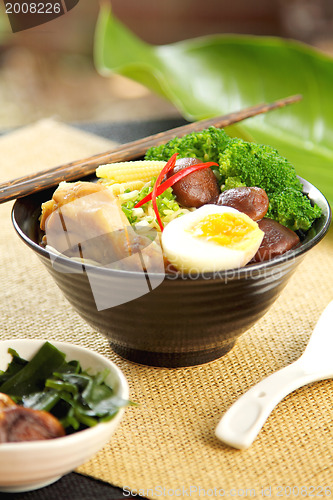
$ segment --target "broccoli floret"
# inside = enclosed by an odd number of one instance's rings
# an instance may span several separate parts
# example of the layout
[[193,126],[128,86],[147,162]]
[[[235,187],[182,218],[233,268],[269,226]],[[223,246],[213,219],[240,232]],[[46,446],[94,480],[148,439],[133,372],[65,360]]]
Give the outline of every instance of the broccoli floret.
[[242,181],[240,177],[231,177],[231,176],[226,179],[224,179],[224,184],[222,182],[222,177],[221,175],[220,184],[223,184],[221,187],[222,188],[221,190],[223,191],[234,188],[246,186],[247,185],[243,182]]
[[218,129],[214,127],[210,127],[200,132],[193,132],[181,138],[175,137],[165,144],[151,148],[146,152],[145,159],[150,160],[154,159],[155,160],[168,161],[172,154],[179,153],[179,158],[190,157],[194,157],[204,161],[212,161],[218,163],[220,154],[221,154],[231,139],[224,131],[223,129]]
[[298,179],[294,168],[287,159],[281,157],[277,151],[271,147],[266,145],[261,145],[236,138],[231,140],[219,157],[220,172],[226,188],[235,187],[242,185],[259,187],[265,190],[268,196],[287,188],[292,188],[297,191],[302,191],[302,184]]
[[312,206],[308,197],[299,191],[290,188],[284,190],[281,192],[271,196],[269,199],[269,208],[266,216],[275,220],[287,227],[295,231],[298,230],[307,231],[311,226],[314,220],[321,216],[321,209],[316,205]]

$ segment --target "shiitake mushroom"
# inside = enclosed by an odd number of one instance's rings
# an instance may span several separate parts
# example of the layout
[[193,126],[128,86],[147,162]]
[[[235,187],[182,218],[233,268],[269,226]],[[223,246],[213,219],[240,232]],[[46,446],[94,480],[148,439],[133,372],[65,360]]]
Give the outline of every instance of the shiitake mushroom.
[[[211,202],[218,197],[220,190],[216,177],[210,168],[206,168],[204,169],[193,172],[177,182],[172,186],[173,192],[176,197],[176,201],[184,207],[193,207],[198,208]],[[189,166],[201,163],[201,161],[195,158],[182,158],[177,160],[174,168],[169,171],[167,175],[168,178],[179,171]]]
[[217,205],[226,206],[234,208],[244,213],[255,221],[257,221],[263,218],[267,212],[269,204],[268,196],[264,190],[258,187],[245,187],[232,188],[222,192],[214,202]]
[[276,221],[268,218],[264,218],[258,222],[259,227],[264,233],[264,237],[260,246],[257,252],[251,262],[259,262],[266,261],[283,254],[298,245],[301,240],[295,232]]
[[65,435],[65,431],[59,420],[49,413],[45,411],[41,411],[23,407],[15,404],[7,395],[0,393],[1,404],[0,411],[0,443],[15,442],[30,441],[50,439],[63,436]]

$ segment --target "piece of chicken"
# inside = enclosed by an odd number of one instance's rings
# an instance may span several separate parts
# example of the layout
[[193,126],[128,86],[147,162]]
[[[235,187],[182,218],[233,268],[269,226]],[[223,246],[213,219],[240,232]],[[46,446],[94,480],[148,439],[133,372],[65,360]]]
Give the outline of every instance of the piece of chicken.
[[[40,222],[40,228],[46,232],[43,242],[69,257],[81,258],[105,265],[119,263],[118,269],[142,270],[142,259],[140,253],[144,254],[144,260],[148,268],[160,271],[163,266],[162,253],[158,238],[154,242],[146,236],[138,235],[131,226],[121,207],[119,200],[108,188],[101,184],[80,181],[73,183],[62,182],[53,195],[52,199],[42,205],[42,214]],[[126,257],[135,256],[130,259]]]

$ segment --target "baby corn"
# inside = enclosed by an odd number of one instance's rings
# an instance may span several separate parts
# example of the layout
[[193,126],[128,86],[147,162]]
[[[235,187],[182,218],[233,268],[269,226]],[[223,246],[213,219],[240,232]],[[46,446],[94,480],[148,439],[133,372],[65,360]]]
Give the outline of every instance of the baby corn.
[[135,181],[141,181],[146,182],[150,181],[152,177],[155,177],[159,174],[166,163],[165,161],[143,160],[138,161],[122,162],[103,165],[99,166],[96,171],[96,175],[97,177],[120,183]]

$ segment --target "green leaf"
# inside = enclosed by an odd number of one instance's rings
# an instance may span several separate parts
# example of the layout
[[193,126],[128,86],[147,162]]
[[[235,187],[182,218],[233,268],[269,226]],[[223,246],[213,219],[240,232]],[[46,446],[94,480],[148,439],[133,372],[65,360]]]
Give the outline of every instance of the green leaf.
[[[61,368],[65,362],[65,354],[60,351],[54,346],[48,342],[45,342],[31,360],[0,386],[0,391],[9,395],[22,397],[33,393],[38,392],[44,388],[45,379],[51,375],[56,370]],[[11,371],[11,365],[7,368]]]
[[234,126],[228,129],[229,134],[273,146],[294,165],[298,174],[314,184],[333,202],[333,102],[332,98],[333,60],[328,57],[301,43],[268,37],[214,35],[162,46],[149,45],[138,38],[113,17],[108,3],[103,3],[97,25],[95,41],[95,65],[102,74],[118,73],[138,81],[172,102],[188,120],[196,120],[221,115],[263,102],[269,102],[298,93],[303,94],[303,100],[296,104],[246,120],[239,126]]
[[5,371],[1,370],[0,373],[0,386],[1,386],[8,380],[12,377],[19,371],[29,362],[22,358],[21,358],[17,352],[13,349],[9,347],[8,352],[8,353],[12,355],[12,360],[8,365],[6,370]]
[[33,393],[22,397],[22,402],[23,406],[37,410],[42,410],[50,412],[60,399],[59,393],[51,390],[46,392],[44,391]]

